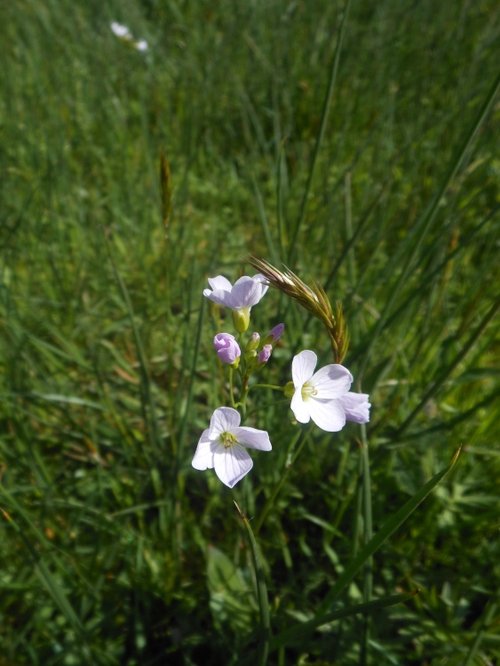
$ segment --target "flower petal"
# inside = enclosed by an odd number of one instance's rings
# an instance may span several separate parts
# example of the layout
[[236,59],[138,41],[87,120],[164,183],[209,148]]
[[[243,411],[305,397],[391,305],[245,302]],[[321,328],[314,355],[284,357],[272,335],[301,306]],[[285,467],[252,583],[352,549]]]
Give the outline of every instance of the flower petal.
[[192,465],[195,469],[200,470],[210,469],[214,467],[214,453],[211,441],[208,436],[209,430],[205,429],[202,434],[199,441],[192,461]]
[[259,300],[265,295],[269,288],[269,284],[266,278],[263,274],[258,273],[254,275],[252,279],[256,282],[260,284],[261,294]]
[[229,303],[230,297],[230,292],[223,290],[216,290],[212,291],[209,289],[203,289],[203,295],[210,300],[215,303],[224,306],[231,307]]
[[328,432],[336,432],[341,430],[344,426],[346,422],[346,418],[344,410],[339,400],[322,400],[312,399],[307,402],[311,418],[318,427]]
[[370,409],[371,405],[369,401],[369,395],[359,393],[349,392],[340,398],[340,401],[346,413],[346,419],[360,424],[369,422],[370,417]]
[[270,451],[272,447],[267,431],[262,430],[249,427],[235,427],[232,432],[236,436],[239,443],[246,447],[266,451]]
[[222,445],[218,446],[214,458],[214,465],[215,471],[219,479],[226,485],[231,488],[247,474],[253,468],[253,462],[247,451],[241,446],[237,444],[226,450]]
[[231,308],[238,309],[246,307],[250,307],[258,303],[262,296],[262,292],[261,283],[248,276],[243,276],[236,281],[232,289],[229,303]]
[[215,440],[224,432],[232,432],[235,427],[239,426],[241,419],[240,415],[237,410],[229,407],[220,407],[213,412],[210,423],[209,432],[209,437],[211,440]]
[[294,414],[296,420],[301,423],[308,423],[310,419],[310,413],[308,405],[311,401],[310,398],[307,402],[303,400],[302,396],[301,387],[298,387],[294,394],[292,398],[291,404],[291,408]]
[[344,366],[337,364],[330,364],[320,369],[313,376],[310,383],[313,385],[316,391],[315,397],[321,400],[338,398],[348,392],[352,384],[353,378],[350,372]]
[[305,382],[309,380],[313,375],[317,362],[317,356],[312,350],[305,350],[294,356],[292,363],[292,377],[295,388],[301,388]]
[[211,288],[207,288],[203,290],[203,295],[211,301],[223,306],[229,306],[229,302],[232,286],[228,279],[221,275],[212,278],[208,278],[208,281]]
[[218,290],[226,291],[230,292],[232,289],[232,285],[228,279],[221,275],[212,278],[208,278],[208,282],[213,291]]

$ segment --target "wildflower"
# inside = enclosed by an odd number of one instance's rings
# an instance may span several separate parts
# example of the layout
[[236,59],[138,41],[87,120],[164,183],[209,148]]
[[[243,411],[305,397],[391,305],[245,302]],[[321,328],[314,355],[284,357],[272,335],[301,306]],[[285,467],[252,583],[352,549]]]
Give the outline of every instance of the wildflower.
[[292,364],[292,374],[294,391],[291,403],[291,408],[297,420],[302,423],[308,423],[311,418],[317,426],[326,431],[331,432],[340,431],[346,423],[346,419],[366,422],[358,420],[367,415],[367,396],[360,394],[363,398],[353,397],[359,395],[348,392],[353,380],[351,373],[344,367],[338,364],[327,365],[314,373],[317,362],[317,356],[313,351],[305,350],[294,357]]
[[226,485],[231,488],[247,474],[253,468],[253,462],[245,447],[269,452],[272,448],[268,432],[249,427],[240,427],[240,414],[234,409],[227,407],[219,407],[212,415],[209,428],[203,431],[191,464],[197,470],[214,469],[219,479]]
[[132,39],[132,36],[127,26],[114,21],[110,25],[112,32],[118,37],[126,39]]
[[258,355],[258,359],[259,363],[266,364],[269,359],[271,355],[273,348],[271,344],[266,344],[259,353]]
[[235,364],[241,355],[241,350],[234,336],[228,333],[219,333],[214,337],[213,344],[219,358],[224,364]]
[[135,48],[139,51],[144,52],[148,50],[148,43],[146,40],[142,39],[134,43]]
[[233,310],[233,321],[238,332],[243,332],[247,330],[249,324],[251,307],[257,304],[267,292],[268,286],[265,279],[262,275],[258,274],[253,277],[245,276],[238,279],[233,286],[225,277],[220,275],[213,278],[208,279],[211,289],[205,289],[202,294],[212,301],[218,304],[229,308]]

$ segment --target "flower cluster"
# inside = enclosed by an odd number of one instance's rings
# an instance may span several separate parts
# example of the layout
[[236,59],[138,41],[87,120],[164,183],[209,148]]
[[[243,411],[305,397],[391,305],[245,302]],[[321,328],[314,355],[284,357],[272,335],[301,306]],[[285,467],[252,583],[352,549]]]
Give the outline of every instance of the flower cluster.
[[[242,336],[249,329],[251,308],[258,304],[268,290],[269,284],[276,286],[297,300],[327,325],[335,356],[345,355],[347,341],[347,332],[339,305],[336,318],[325,292],[318,286],[310,288],[291,272],[284,274],[265,262],[259,262],[267,273],[241,277],[233,284],[221,275],[208,279],[209,287],[202,294],[214,303],[230,309],[237,335],[226,332],[216,333],[213,342],[216,354],[223,365],[229,367],[230,376],[231,406],[219,406],[212,415],[209,428],[202,432],[191,466],[198,470],[213,469],[221,481],[231,488],[252,469],[253,462],[246,448],[269,451],[273,448],[267,431],[240,425],[241,417],[238,408],[245,414],[251,376],[265,366],[271,357],[273,348],[283,335],[285,327],[283,323],[276,324],[264,338],[257,332],[252,332],[245,344]],[[321,429],[328,432],[339,432],[349,420],[359,424],[369,422],[369,395],[349,391],[354,380],[348,369],[338,363],[327,365],[316,371],[317,354],[310,350],[304,350],[293,357],[291,370],[292,380],[284,387],[272,387],[283,391],[291,400],[290,406],[297,422],[305,424],[311,420]],[[238,372],[240,383],[239,402],[234,401],[233,372]]]

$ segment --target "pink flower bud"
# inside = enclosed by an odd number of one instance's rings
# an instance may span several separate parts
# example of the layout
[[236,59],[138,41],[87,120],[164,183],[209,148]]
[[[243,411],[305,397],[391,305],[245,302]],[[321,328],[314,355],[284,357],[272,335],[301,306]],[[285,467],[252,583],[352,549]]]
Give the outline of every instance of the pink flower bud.
[[258,347],[260,342],[260,334],[257,332],[253,332],[246,346],[246,351],[249,352],[255,351]]
[[241,354],[240,348],[234,336],[228,333],[219,333],[214,338],[213,344],[219,358],[223,363],[230,364],[235,363]]
[[261,364],[267,363],[271,355],[273,349],[271,344],[266,344],[259,353],[258,355],[258,359],[259,363],[263,363]]
[[285,324],[283,323],[279,323],[268,333],[269,337],[271,337],[274,342],[278,341],[281,337],[283,334],[285,328]]

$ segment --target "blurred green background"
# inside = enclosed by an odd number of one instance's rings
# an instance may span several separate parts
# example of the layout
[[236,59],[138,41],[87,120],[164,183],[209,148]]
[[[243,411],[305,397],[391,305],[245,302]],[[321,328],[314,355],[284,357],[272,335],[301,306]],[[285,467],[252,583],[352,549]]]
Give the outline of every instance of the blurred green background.
[[[498,543],[498,370],[494,369],[498,295],[498,6],[491,0],[421,1],[189,0],[16,0],[0,3],[1,85],[0,442],[0,665],[111,664],[253,664],[257,620],[249,550],[229,492],[210,472],[198,473],[189,466],[198,438],[223,396],[223,374],[214,357],[212,337],[231,322],[201,299],[207,276],[253,274],[247,255],[258,255],[323,285],[332,299],[343,301],[352,342],[345,363],[373,404],[368,432],[369,468],[359,428],[352,424],[336,436],[312,430],[276,498],[273,494],[286,468],[288,445],[298,431],[286,401],[267,394],[253,406],[249,424],[269,430],[274,453],[254,457],[256,466],[234,495],[252,518],[274,497],[259,536],[269,595],[272,634],[314,617],[319,604],[364,542],[463,446],[457,468],[374,557],[372,570],[356,577],[335,607],[419,589],[413,600],[363,616],[349,616],[294,644],[282,642],[271,651],[269,664],[496,664],[500,650],[497,607],[500,553]],[[274,291],[255,309],[252,327],[262,332],[285,320],[286,336],[267,367],[269,381],[288,382],[292,354],[303,348],[316,349],[323,363],[330,363],[328,339],[318,323]],[[149,47],[142,52],[110,31],[111,21],[123,23]]]

